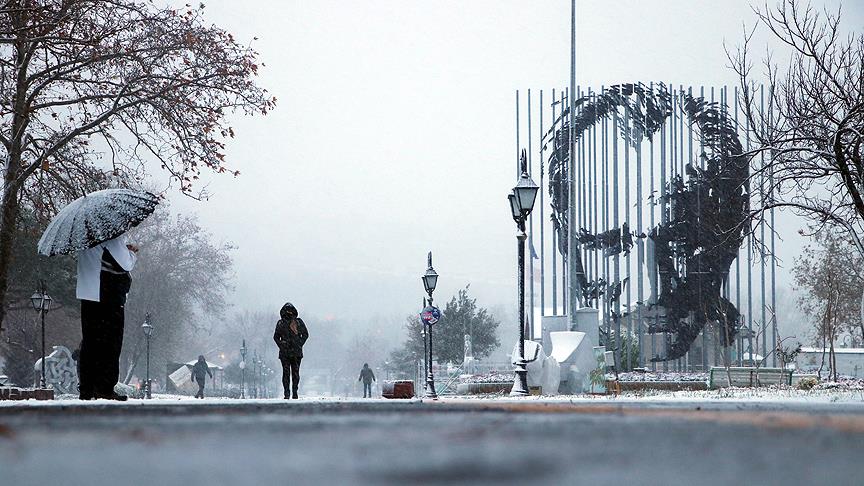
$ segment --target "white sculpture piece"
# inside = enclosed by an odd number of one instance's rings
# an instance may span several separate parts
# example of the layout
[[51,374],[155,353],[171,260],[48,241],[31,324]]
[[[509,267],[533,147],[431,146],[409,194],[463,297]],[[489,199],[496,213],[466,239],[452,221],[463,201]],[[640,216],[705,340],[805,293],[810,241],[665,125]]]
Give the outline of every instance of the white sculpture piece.
[[[533,387],[540,386],[543,395],[557,395],[560,382],[560,366],[557,360],[553,357],[547,356],[542,345],[534,341],[525,340],[524,345],[528,373],[527,378],[529,387]],[[518,342],[514,347],[511,357],[514,365],[519,354]]]
[[476,369],[476,361],[473,355],[473,346],[470,334],[464,334],[464,354],[462,370],[462,374],[471,374],[475,373]]
[[[46,386],[50,386],[55,390],[64,394],[78,394],[78,376],[76,363],[69,349],[63,346],[54,346],[50,355],[45,358],[45,378]],[[41,371],[42,358],[40,358],[34,365],[38,382]]]
[[570,331],[550,332],[550,338],[553,346],[552,355],[562,366],[562,382],[566,382],[566,388],[564,392],[572,394],[590,392],[592,388],[591,377],[591,372],[596,369],[598,365],[590,339],[585,332]]

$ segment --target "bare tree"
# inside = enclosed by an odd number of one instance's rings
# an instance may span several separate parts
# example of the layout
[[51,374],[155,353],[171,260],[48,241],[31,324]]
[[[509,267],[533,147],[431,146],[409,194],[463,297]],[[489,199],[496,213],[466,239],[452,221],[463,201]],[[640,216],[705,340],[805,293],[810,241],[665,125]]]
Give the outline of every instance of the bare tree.
[[864,258],[857,249],[846,237],[847,233],[825,228],[814,235],[814,243],[806,246],[799,257],[795,259],[793,270],[797,292],[801,293],[798,300],[799,308],[815,322],[813,340],[816,345],[822,344],[825,350],[840,334],[848,334],[854,343],[864,341],[864,324],[861,319],[859,303],[858,299],[864,286]]
[[[228,307],[226,299],[232,289],[233,263],[231,256],[232,245],[213,241],[213,236],[201,227],[194,216],[172,216],[164,206],[133,234],[140,246],[139,259],[132,274],[133,282],[126,308],[127,323],[124,341],[134,345],[125,347],[123,357],[130,368],[134,367],[142,352],[143,340],[140,326],[146,314],[151,314],[155,328],[151,348],[153,354],[151,360],[162,363],[176,359],[185,351],[191,340],[204,344],[197,335],[223,325],[224,315]],[[192,355],[196,356],[204,350],[199,346]]]
[[[751,178],[758,179],[760,192],[765,195],[760,207],[754,209],[753,216],[759,217],[771,208],[788,208],[813,222],[815,231],[828,224],[840,228],[854,241],[863,255],[862,233],[864,214],[862,146],[864,139],[864,35],[859,31],[844,35],[841,26],[841,11],[820,11],[810,4],[796,0],[781,0],[775,8],[763,7],[754,9],[759,21],[753,31],[745,33],[743,45],[728,56],[740,79],[741,91],[740,95],[748,131],[757,148],[749,153],[755,160]],[[763,60],[767,89],[759,87],[758,76],[753,73],[752,50],[753,34],[761,25],[789,51],[788,66],[775,63],[775,53],[769,51]],[[764,155],[768,158],[765,164],[760,163]]]
[[184,193],[193,195],[193,184],[202,169],[236,173],[224,164],[224,140],[234,135],[225,117],[232,112],[267,113],[276,101],[253,82],[258,69],[257,53],[237,42],[229,33],[204,21],[201,8],[173,9],[135,0],[10,0],[0,3],[0,146],[3,151],[3,190],[0,202],[0,324],[6,312],[5,297],[16,224],[25,195],[44,216],[50,216],[58,205],[91,189],[106,186],[113,177],[123,184],[141,183],[151,162],[165,170]]

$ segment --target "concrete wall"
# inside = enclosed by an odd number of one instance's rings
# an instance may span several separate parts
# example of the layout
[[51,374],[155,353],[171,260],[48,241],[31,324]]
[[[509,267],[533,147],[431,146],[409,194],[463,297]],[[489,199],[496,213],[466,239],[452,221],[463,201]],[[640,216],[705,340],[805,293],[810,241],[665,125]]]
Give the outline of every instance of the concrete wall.
[[[864,348],[835,348],[837,370],[839,374],[859,378],[864,378]],[[798,370],[805,371],[814,371],[818,369],[822,360],[823,352],[821,348],[803,348],[796,358],[796,366]],[[824,353],[825,358],[825,363],[823,367],[823,374],[828,372],[829,367],[828,363],[829,357],[827,348]]]

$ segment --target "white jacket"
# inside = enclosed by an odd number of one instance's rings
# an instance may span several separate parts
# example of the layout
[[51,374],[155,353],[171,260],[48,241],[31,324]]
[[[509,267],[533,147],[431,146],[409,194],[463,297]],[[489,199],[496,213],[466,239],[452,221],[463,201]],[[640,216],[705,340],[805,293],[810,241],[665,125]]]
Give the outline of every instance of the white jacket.
[[78,263],[77,268],[77,284],[76,295],[79,300],[100,301],[101,261],[103,250],[107,249],[111,255],[122,268],[128,272],[133,269],[137,259],[136,255],[126,247],[128,237],[124,234],[114,239],[102,243],[92,248],[77,252]]

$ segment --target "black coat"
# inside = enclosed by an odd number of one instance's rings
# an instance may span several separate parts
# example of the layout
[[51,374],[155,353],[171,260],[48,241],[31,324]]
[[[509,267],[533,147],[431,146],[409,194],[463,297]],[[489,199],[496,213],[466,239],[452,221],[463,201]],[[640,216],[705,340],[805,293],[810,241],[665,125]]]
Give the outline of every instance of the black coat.
[[195,380],[200,383],[204,383],[207,374],[212,378],[212,374],[206,362],[202,362],[198,361],[193,367],[192,370],[192,375]]
[[375,379],[374,373],[371,368],[363,368],[360,373],[358,381],[363,381],[364,384],[371,384]]
[[297,334],[290,330],[289,321],[281,319],[277,322],[273,338],[279,348],[279,359],[296,358],[303,358],[303,353],[302,348],[309,336],[307,328],[302,319],[297,317]]

